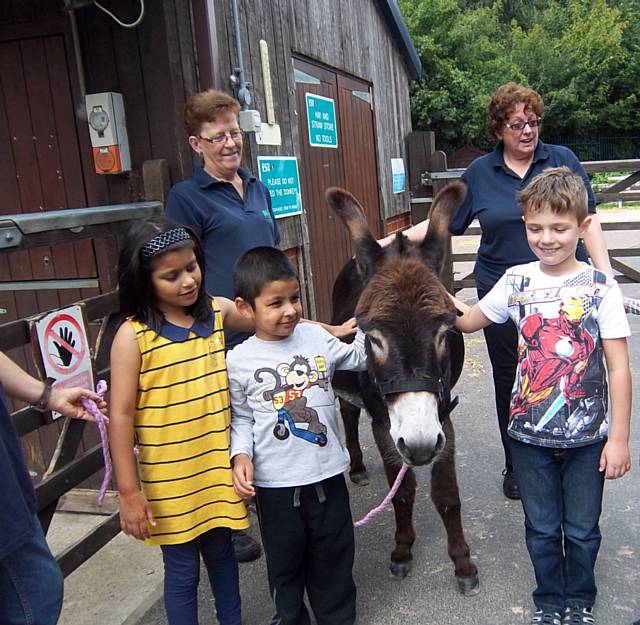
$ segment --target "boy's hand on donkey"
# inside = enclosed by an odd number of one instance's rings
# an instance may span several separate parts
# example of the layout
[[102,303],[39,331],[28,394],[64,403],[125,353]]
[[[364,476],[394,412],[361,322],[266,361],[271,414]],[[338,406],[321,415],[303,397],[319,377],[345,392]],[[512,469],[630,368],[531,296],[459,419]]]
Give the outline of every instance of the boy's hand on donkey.
[[233,480],[234,488],[238,495],[245,499],[252,498],[255,494],[255,489],[252,483],[253,479],[253,464],[246,454],[239,454],[233,457]]
[[147,539],[151,537],[150,526],[156,526],[156,522],[150,507],[144,495],[139,491],[126,495],[120,494],[120,516],[121,528],[124,533],[141,540]]
[[628,446],[625,442],[612,440],[610,438],[605,445],[601,454],[599,470],[605,472],[605,479],[614,479],[624,476],[630,469],[630,458]]

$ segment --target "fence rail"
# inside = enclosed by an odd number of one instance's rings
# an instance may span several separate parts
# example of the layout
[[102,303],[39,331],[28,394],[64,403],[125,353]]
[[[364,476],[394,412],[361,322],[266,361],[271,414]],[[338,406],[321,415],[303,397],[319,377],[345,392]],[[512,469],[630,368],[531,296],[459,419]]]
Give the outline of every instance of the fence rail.
[[[88,238],[105,238],[124,233],[134,220],[161,215],[163,206],[160,202],[144,202],[123,205],[56,211],[22,215],[5,215],[0,218],[0,253],[26,249],[42,245],[53,245]],[[68,418],[62,428],[47,476],[35,487],[37,498],[38,516],[46,534],[60,497],[103,468],[102,448],[97,445],[78,456],[78,451],[87,422]],[[83,307],[89,322],[98,322],[100,327],[92,353],[97,378],[110,380],[109,357],[110,346],[120,321],[117,292],[110,292],[76,302]],[[108,542],[120,531],[119,512],[112,514],[80,540],[65,550],[58,558],[63,574],[68,575]],[[44,313],[0,325],[0,350],[5,351],[31,344],[32,323]],[[20,437],[33,432],[47,423],[44,415],[29,406],[15,411],[11,415]],[[49,288],[61,288],[54,279]],[[3,282],[3,287],[11,288],[15,283]],[[25,289],[31,286],[27,280]]]
[[[640,200],[640,192],[629,191],[630,187],[640,181],[640,159],[620,159],[608,161],[586,161],[581,163],[588,173],[621,171],[630,172],[627,176],[595,194],[596,202],[601,203],[607,202]],[[442,152],[434,152],[430,159],[431,170],[421,174],[421,185],[433,187],[433,196],[450,181],[460,178],[465,169],[447,167],[447,156]],[[612,268],[621,274],[615,277],[621,283],[640,283],[640,272],[621,260],[623,258],[636,257],[640,256],[640,250],[625,248],[608,249]],[[451,253],[451,242],[448,263],[444,272],[446,286],[455,291],[476,285],[472,272],[460,279],[455,279],[454,264],[476,261],[476,253]],[[624,231],[640,229],[640,222],[601,223],[604,231]],[[462,236],[477,236],[481,234],[481,228],[471,225]],[[419,198],[423,203],[425,198]]]

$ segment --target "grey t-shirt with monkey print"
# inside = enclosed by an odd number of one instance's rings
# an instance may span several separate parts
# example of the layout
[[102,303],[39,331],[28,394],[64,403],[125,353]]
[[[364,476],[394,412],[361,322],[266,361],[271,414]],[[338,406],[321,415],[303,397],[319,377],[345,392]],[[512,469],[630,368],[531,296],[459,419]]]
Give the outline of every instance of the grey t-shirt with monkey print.
[[342,343],[317,324],[300,323],[291,335],[284,340],[266,341],[253,336],[227,353],[227,363],[232,414],[231,425],[231,457],[243,452],[252,459],[254,467],[254,485],[262,487],[291,487],[315,483],[343,472],[349,465],[348,452],[343,448],[331,379],[336,370],[366,370],[366,357],[363,334],[359,329],[352,344]]

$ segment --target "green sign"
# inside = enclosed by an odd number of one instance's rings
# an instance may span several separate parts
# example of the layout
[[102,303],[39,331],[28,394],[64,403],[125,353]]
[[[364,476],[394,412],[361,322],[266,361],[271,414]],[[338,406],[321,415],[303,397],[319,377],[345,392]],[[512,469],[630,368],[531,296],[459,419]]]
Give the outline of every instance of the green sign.
[[300,186],[297,162],[296,157],[266,157],[258,156],[258,165],[259,177],[269,191],[271,197],[273,211],[276,218],[300,214],[302,209]]
[[335,104],[333,99],[309,93],[305,93],[309,136],[310,145],[315,147],[338,148],[337,128],[335,109]]

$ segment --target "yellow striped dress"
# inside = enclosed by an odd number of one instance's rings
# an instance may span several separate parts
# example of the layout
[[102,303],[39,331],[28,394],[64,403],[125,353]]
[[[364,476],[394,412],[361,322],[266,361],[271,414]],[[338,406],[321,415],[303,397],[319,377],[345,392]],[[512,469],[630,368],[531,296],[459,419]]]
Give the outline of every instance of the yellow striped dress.
[[178,544],[187,542],[214,527],[245,528],[249,525],[245,505],[233,489],[229,455],[230,435],[230,408],[221,315],[217,302],[212,299],[213,313],[208,323],[197,322],[190,328],[184,328],[165,322],[159,335],[141,322],[130,320],[135,330],[142,360],[136,406],[135,431],[139,451],[138,460],[142,490],[150,505],[157,523],[148,544]]

